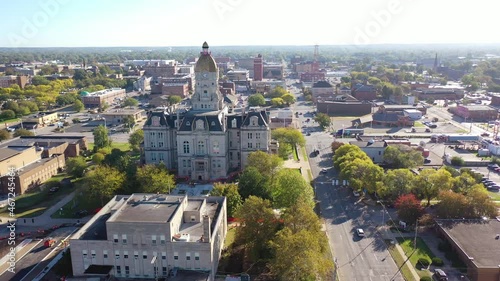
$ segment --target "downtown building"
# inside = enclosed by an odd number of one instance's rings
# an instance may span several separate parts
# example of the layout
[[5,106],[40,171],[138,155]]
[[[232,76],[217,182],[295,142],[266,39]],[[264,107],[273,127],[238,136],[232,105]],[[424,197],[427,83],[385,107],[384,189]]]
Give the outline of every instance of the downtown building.
[[74,277],[100,277],[113,276],[117,280],[151,279],[162,280],[168,276],[175,276],[177,280],[214,280],[227,231],[226,197],[208,196],[192,197],[161,194],[133,194],[131,195],[118,195],[111,199],[94,217],[75,233],[70,241],[72,268]]
[[271,137],[270,118],[265,111],[236,108],[237,98],[230,94],[222,95],[219,86],[219,72],[215,61],[209,51],[209,45],[205,42],[194,69],[195,77],[194,91],[188,108],[163,111],[152,111],[148,113],[148,118],[143,128],[144,132],[143,161],[147,164],[164,163],[168,169],[176,171],[178,177],[184,177],[197,181],[207,181],[225,179],[231,172],[240,170],[244,168],[249,154],[256,151],[270,152]]

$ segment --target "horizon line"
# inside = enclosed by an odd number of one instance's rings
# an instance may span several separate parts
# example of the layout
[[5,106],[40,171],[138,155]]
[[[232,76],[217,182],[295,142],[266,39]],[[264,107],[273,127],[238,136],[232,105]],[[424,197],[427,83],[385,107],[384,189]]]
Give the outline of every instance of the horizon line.
[[[320,46],[339,47],[359,47],[382,46],[465,46],[463,45],[472,46],[500,46],[500,42],[495,43],[390,43],[368,44],[299,44],[269,45],[208,45],[211,47],[270,47],[313,47],[316,45]],[[27,49],[32,48],[32,49],[55,48],[69,48],[67,49],[76,48],[201,48],[200,46],[190,45],[167,45],[163,46],[34,46],[12,47],[8,47],[0,46],[0,49]]]

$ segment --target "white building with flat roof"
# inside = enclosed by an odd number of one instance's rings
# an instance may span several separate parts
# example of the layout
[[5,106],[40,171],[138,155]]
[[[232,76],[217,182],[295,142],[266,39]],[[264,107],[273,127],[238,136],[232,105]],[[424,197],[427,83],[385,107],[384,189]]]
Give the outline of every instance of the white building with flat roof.
[[204,274],[207,280],[214,280],[227,229],[227,222],[226,201],[225,197],[209,196],[192,197],[175,195],[159,194],[133,194],[131,195],[118,195],[113,198],[86,224],[74,235],[70,242],[73,273],[75,277],[112,275],[117,278],[142,279],[164,278],[173,272],[183,272],[188,275],[191,273]]

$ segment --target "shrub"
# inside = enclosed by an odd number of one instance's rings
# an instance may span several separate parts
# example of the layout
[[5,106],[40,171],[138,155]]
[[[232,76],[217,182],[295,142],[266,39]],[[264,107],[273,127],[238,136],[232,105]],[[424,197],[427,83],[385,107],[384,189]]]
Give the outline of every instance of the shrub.
[[420,280],[421,281],[432,281],[431,277],[427,276],[423,276],[425,277],[421,277]]
[[428,267],[430,264],[432,262],[428,260],[430,259],[424,258],[419,258],[417,262],[417,267],[424,268]]
[[455,156],[451,158],[451,165],[456,166],[463,166],[465,162],[462,157],[457,156]]
[[442,259],[441,259],[437,257],[433,257],[432,260],[432,265],[438,266],[442,266],[444,264]]

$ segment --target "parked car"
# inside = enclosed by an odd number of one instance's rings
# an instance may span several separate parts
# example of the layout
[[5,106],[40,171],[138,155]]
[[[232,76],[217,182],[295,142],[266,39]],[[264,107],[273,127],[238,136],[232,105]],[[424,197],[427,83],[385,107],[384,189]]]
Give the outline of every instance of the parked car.
[[441,281],[447,281],[448,279],[448,278],[446,274],[443,270],[439,269],[436,269],[434,274],[433,276],[434,280]]
[[327,173],[327,169],[325,168],[324,168],[319,172],[322,174],[326,174]]
[[353,195],[356,197],[360,197],[360,193],[357,191],[353,191]]
[[364,230],[362,228],[358,228],[357,230],[356,228],[356,233],[358,237],[364,237],[365,235]]

